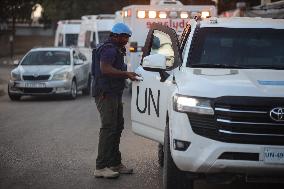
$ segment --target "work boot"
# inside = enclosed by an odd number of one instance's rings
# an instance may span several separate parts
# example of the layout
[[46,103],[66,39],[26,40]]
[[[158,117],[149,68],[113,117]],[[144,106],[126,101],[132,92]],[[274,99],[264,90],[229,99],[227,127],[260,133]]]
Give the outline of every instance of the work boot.
[[116,172],[118,172],[122,174],[132,174],[133,173],[133,169],[129,168],[128,169],[125,165],[121,164],[120,165],[112,167],[110,167],[110,169]]
[[94,176],[97,178],[118,178],[119,176],[119,172],[116,172],[112,170],[109,168],[106,167],[102,169],[96,169],[94,173]]

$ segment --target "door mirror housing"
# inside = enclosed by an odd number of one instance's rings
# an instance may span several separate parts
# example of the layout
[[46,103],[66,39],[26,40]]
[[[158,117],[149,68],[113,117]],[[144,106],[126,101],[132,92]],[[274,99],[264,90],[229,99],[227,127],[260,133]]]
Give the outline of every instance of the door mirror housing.
[[75,64],[73,65],[83,65],[84,63],[84,61],[80,59],[79,59],[73,63]]
[[13,66],[16,67],[19,65],[20,61],[21,60],[14,60],[13,62]]
[[142,64],[143,69],[147,70],[148,71],[152,71],[159,72],[165,70],[166,70],[166,56],[161,54],[154,54],[152,55],[151,55],[144,57]]

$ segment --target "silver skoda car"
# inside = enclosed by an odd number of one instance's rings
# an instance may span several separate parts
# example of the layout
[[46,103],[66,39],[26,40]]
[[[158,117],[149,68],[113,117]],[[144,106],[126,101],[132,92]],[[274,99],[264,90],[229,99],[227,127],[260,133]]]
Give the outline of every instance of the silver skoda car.
[[8,93],[11,100],[20,100],[23,95],[63,95],[67,96],[71,99],[76,99],[78,91],[82,90],[83,94],[89,94],[91,77],[90,72],[90,65],[85,56],[76,49],[72,48],[58,48],[53,47],[49,48],[36,48],[31,50],[25,55],[16,68],[12,70],[8,87]]

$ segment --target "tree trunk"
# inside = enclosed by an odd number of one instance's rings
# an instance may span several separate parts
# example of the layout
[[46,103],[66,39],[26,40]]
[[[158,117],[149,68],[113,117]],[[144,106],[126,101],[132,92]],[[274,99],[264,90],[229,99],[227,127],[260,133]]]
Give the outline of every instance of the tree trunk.
[[15,6],[13,6],[12,11],[12,32],[10,40],[11,50],[11,59],[13,59],[14,55],[14,49],[15,33],[15,24],[16,20],[15,13]]

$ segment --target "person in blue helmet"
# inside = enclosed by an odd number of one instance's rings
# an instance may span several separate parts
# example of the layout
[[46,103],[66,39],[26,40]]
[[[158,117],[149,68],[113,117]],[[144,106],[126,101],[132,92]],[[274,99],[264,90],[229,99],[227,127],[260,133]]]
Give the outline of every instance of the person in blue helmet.
[[129,38],[132,34],[132,33],[129,27],[123,23],[118,23],[113,26],[108,40],[102,44],[98,46],[93,55],[93,61],[92,70],[95,86],[93,95],[95,98],[96,105],[100,115],[101,125],[99,137],[98,152],[96,163],[96,169],[94,173],[95,177],[102,178],[116,178],[121,174],[133,174],[133,169],[128,168],[122,164],[121,157],[121,153],[119,149],[121,133],[124,128],[122,94],[125,87],[125,81],[128,77],[132,81],[136,80],[137,73],[131,72],[127,72],[127,67],[124,62],[124,58],[126,51],[125,46],[128,42]]

